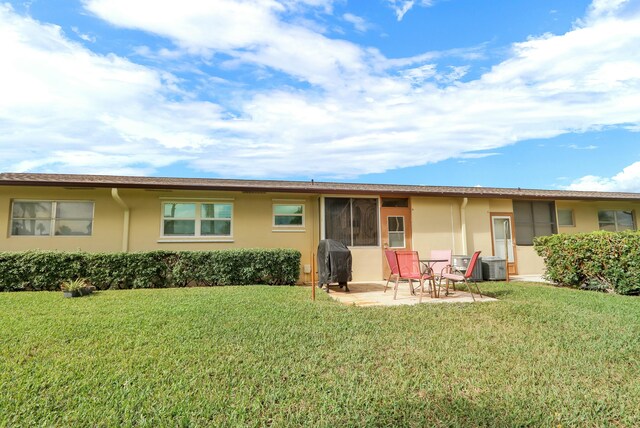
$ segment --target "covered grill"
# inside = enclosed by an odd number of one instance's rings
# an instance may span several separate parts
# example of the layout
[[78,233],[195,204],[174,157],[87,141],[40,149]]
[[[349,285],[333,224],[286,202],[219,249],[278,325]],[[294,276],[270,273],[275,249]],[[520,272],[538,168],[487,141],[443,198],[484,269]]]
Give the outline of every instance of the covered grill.
[[325,284],[327,285],[326,291],[328,292],[330,283],[338,283],[341,287],[345,287],[346,291],[349,291],[347,282],[352,280],[352,256],[350,251],[343,243],[334,240],[326,239],[319,242],[317,255],[318,277],[318,286],[321,287]]

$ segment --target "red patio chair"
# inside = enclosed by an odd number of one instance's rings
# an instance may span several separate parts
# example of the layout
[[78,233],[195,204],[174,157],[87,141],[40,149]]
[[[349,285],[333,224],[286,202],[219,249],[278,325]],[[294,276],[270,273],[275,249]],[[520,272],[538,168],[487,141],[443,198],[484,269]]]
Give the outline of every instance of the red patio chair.
[[[472,297],[475,302],[475,297],[472,290],[468,280],[471,278],[480,253],[482,251],[476,251],[472,256],[468,265],[465,272],[462,272],[458,270],[454,270],[454,267],[450,267],[449,272],[443,273],[442,278],[446,279],[447,285],[447,290],[448,292],[449,281],[454,282],[454,286],[456,282],[464,282],[472,296]],[[478,293],[481,299],[483,297],[476,281],[473,278],[472,281],[476,286]]]
[[429,280],[429,290],[432,297],[433,297],[434,287],[432,287],[433,277],[432,271],[423,272],[421,269],[421,265],[417,251],[396,251],[397,263],[398,261],[399,274],[396,280],[395,287],[394,298],[396,300],[398,283],[400,279],[405,279],[409,281],[410,287],[413,290],[412,280],[416,280],[420,282],[420,292],[419,301],[421,304],[424,291],[424,282]]
[[389,283],[393,277],[397,278],[399,274],[397,258],[396,257],[395,251],[391,250],[385,250],[385,256],[390,270],[390,274],[385,285],[384,291],[385,293]]

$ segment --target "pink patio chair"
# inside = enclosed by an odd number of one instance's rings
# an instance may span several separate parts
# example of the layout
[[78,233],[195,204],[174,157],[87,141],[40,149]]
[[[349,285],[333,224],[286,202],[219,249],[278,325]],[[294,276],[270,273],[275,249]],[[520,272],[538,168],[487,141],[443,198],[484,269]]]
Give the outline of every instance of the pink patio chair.
[[435,287],[432,287],[433,280],[434,278],[431,271],[422,272],[421,265],[417,251],[396,251],[397,263],[398,261],[399,274],[396,280],[394,291],[394,299],[396,299],[397,293],[398,281],[401,279],[405,279],[409,281],[410,287],[413,290],[412,280],[418,280],[420,284],[420,292],[419,301],[421,304],[424,291],[424,285],[425,281],[429,281],[429,287],[430,295],[433,297]]
[[[441,277],[446,280],[447,286],[447,292],[450,281],[454,283],[459,282],[464,282],[472,296],[472,297],[475,302],[475,297],[469,283],[469,279],[472,278],[473,272],[478,259],[479,255],[482,251],[476,251],[472,256],[468,265],[465,272],[462,272],[458,270],[453,270],[456,268],[450,267],[449,272],[444,272]],[[472,281],[476,286],[478,293],[481,299],[483,297],[476,281],[472,279]]]
[[396,256],[395,251],[391,250],[385,250],[385,254],[388,265],[390,270],[390,274],[385,285],[384,292],[386,292],[389,283],[393,277],[398,278],[399,273],[398,264]]
[[[435,262],[430,266],[433,272],[434,278],[438,280],[438,285],[440,286],[442,280],[442,276],[445,272],[449,270],[452,263],[452,250],[432,250],[430,253],[430,259],[437,260],[446,260],[446,262]],[[445,294],[448,295],[448,286]],[[454,289],[455,291],[455,284]]]

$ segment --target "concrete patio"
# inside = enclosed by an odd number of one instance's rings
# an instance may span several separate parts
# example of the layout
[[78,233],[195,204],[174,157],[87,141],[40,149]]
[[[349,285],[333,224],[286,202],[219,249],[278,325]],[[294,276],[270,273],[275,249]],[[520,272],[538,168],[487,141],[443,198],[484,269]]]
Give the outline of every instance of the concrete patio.
[[550,284],[550,282],[545,279],[544,279],[542,275],[514,275],[510,276],[510,281],[534,282],[539,283],[545,283]]
[[[408,283],[404,282],[400,282],[396,299],[394,299],[393,283],[390,283],[386,293],[384,291],[385,280],[380,282],[355,282],[349,283],[349,293],[335,285],[330,286],[329,296],[341,303],[349,305],[362,306],[385,306],[414,305],[419,303],[419,297],[411,295]],[[439,298],[431,298],[426,292],[421,303],[427,304],[450,303],[473,303],[473,298],[471,294],[465,291],[455,290],[451,289],[449,295],[445,297],[443,288]],[[498,300],[487,296],[480,297],[478,294],[474,294],[476,302],[493,302]],[[318,289],[318,293],[325,292]],[[482,291],[482,284],[479,289]]]

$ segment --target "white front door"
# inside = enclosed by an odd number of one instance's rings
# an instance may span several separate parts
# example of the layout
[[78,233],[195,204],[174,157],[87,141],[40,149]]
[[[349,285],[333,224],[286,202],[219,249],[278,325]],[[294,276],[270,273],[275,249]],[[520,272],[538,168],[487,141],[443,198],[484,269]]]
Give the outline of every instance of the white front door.
[[508,262],[513,264],[514,260],[511,218],[508,216],[493,216],[492,219],[493,241],[494,255],[505,259],[505,252],[508,253]]

